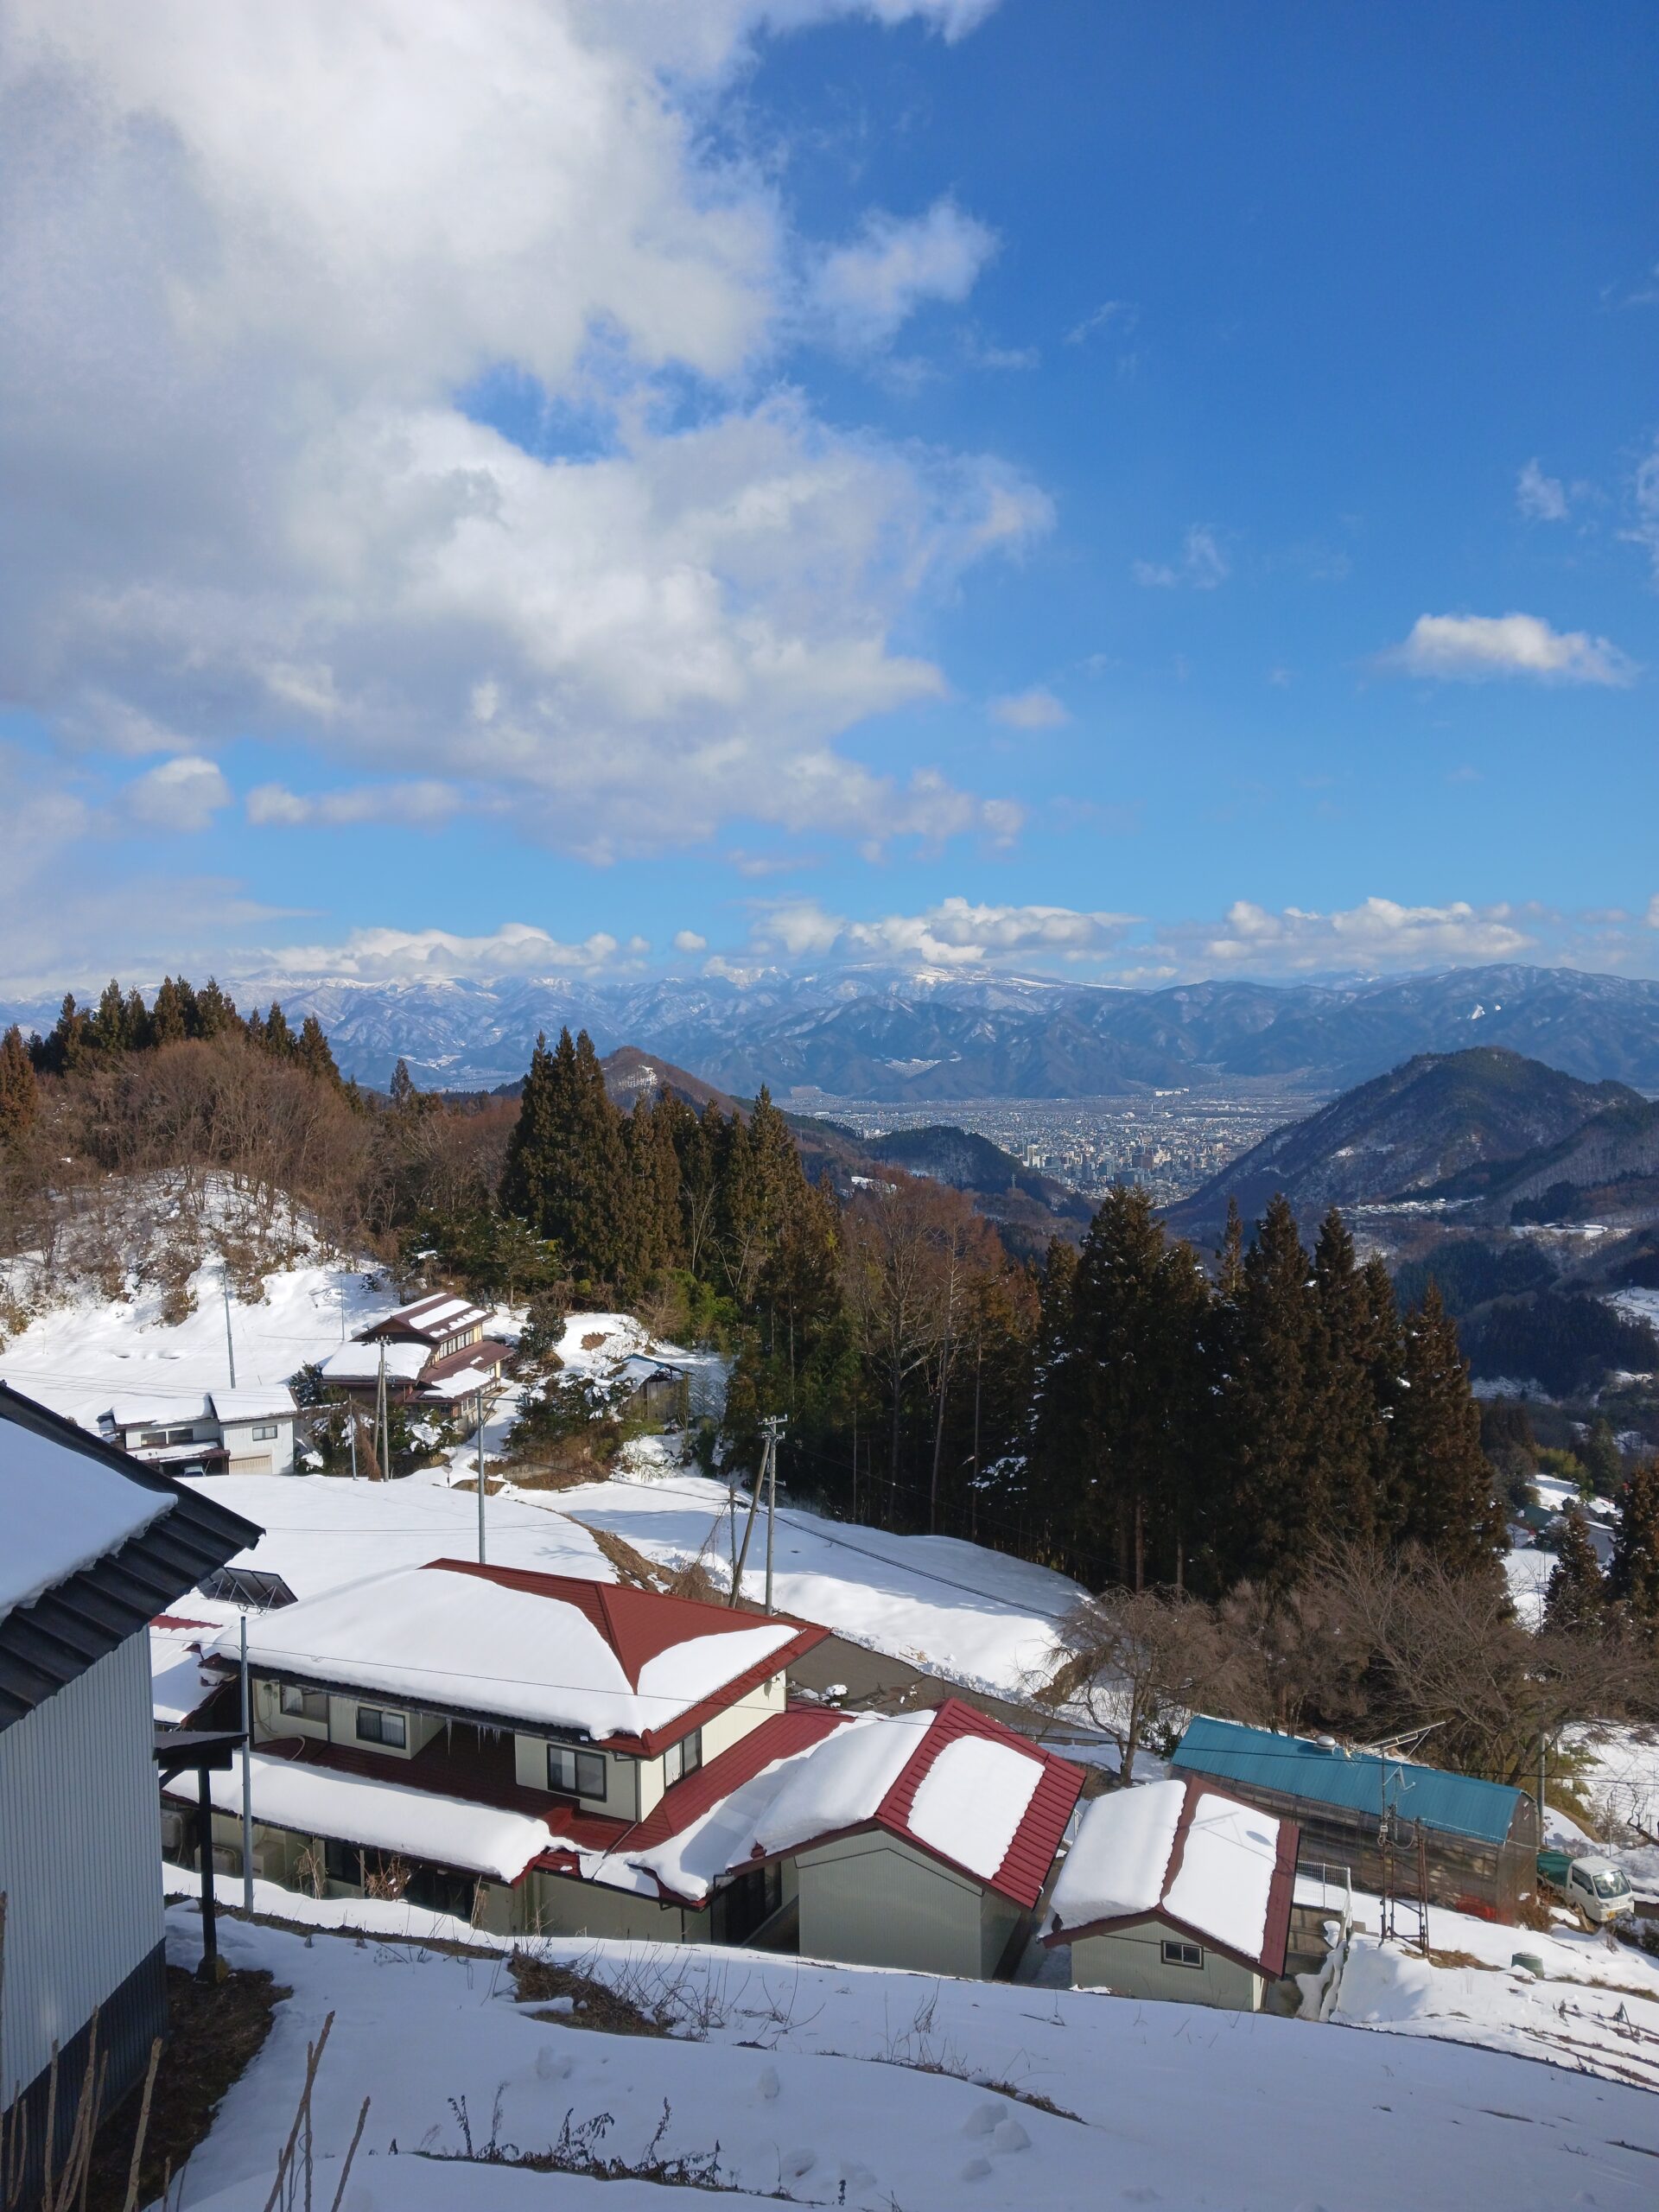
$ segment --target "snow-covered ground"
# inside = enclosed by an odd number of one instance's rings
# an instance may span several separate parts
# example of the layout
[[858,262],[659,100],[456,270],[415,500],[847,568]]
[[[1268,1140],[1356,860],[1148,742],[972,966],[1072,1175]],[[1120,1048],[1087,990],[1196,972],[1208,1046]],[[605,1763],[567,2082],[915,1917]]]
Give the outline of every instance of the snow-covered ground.
[[[714,2152],[732,2199],[948,2212],[972,2204],[1051,2212],[1095,2204],[1392,2212],[1396,2206],[1617,2207],[1650,2204],[1659,2145],[1659,2101],[1614,2082],[1482,2050],[1075,1992],[914,1977],[728,1951],[669,1953],[631,1944],[547,1944],[546,1953],[665,2005],[682,2026],[671,2037],[615,2037],[518,2005],[502,1961],[225,1921],[220,1943],[233,1965],[263,1967],[289,1989],[263,2051],[229,2093],[184,2178],[183,2205],[196,2212],[260,2212],[296,2107],[309,2042],[335,2016],[313,2105],[319,2161],[312,2201],[329,2204],[364,2096],[371,2104],[345,2202],[353,2212],[507,2212],[553,2201],[588,2212],[655,2212],[664,2194],[634,2183],[587,2183],[504,2166],[415,2156],[461,2150],[461,2100],[476,2145],[494,2138],[531,2154],[604,2114],[603,2152],[636,2161],[658,2127],[668,2154]],[[194,1906],[170,1910],[169,1955],[193,1965],[200,1945]]]
[[[1586,1933],[1560,1919],[1549,1934],[1499,1926],[1439,1908],[1430,1908],[1431,1959],[1424,1960],[1409,1942],[1382,1942],[1375,1934],[1356,1934],[1341,1977],[1333,2018],[1337,2023],[1471,2044],[1590,2070],[1650,2089],[1659,2088],[1659,1961],[1604,1932]],[[1355,1917],[1374,1932],[1379,1925],[1377,1899],[1355,1894]],[[1537,1958],[1544,1967],[1541,1979],[1511,1965],[1517,1954]],[[1473,1963],[1449,1964],[1448,1954]]]
[[[789,1507],[779,1511],[774,1558],[774,1601],[786,1611],[976,1688],[1009,1695],[1051,1667],[1054,1624],[1080,1594],[1077,1585],[1048,1570],[957,1539],[897,1536]],[[471,1442],[449,1448],[441,1465],[385,1486],[332,1477],[216,1478],[199,1485],[266,1529],[264,1540],[243,1561],[280,1574],[299,1597],[310,1597],[396,1566],[477,1554],[477,1494],[449,1486],[473,1478],[476,1451]],[[615,1573],[582,1522],[618,1535],[658,1565],[701,1559],[718,1581],[730,1577],[728,1489],[682,1465],[674,1440],[647,1437],[628,1448],[615,1479],[557,1492],[493,1488],[486,1503],[487,1555],[499,1564],[609,1580]],[[163,1322],[159,1293],[121,1301],[80,1296],[41,1316],[0,1351],[0,1379],[92,1427],[115,1396],[164,1399],[224,1387],[229,1379],[222,1273],[213,1261],[194,1276],[195,1309],[182,1323]],[[268,1274],[263,1300],[232,1300],[231,1325],[238,1384],[279,1383],[394,1307],[397,1300],[372,1275],[317,1263]],[[558,1349],[567,1373],[606,1377],[628,1357],[652,1352],[716,1376],[718,1359],[653,1338],[626,1313],[583,1313],[569,1317]],[[486,1420],[486,1455],[500,1453],[517,1408],[511,1391],[503,1393]],[[745,1592],[758,1599],[764,1586],[764,1534],[758,1529],[746,1571]],[[207,1621],[227,1618],[229,1610],[195,1599],[175,1610]],[[493,1325],[512,1334],[519,1318],[502,1312]]]
[[350,1336],[396,1307],[398,1300],[372,1275],[320,1263],[278,1271],[264,1277],[264,1298],[257,1303],[232,1296],[227,1338],[223,1274],[216,1260],[199,1268],[192,1280],[194,1310],[179,1324],[162,1320],[162,1294],[151,1289],[125,1301],[82,1294],[43,1313],[0,1349],[0,1380],[92,1429],[114,1397],[165,1400],[227,1387],[232,1345],[234,1349],[236,1382],[240,1386],[283,1383],[303,1364],[323,1358]]

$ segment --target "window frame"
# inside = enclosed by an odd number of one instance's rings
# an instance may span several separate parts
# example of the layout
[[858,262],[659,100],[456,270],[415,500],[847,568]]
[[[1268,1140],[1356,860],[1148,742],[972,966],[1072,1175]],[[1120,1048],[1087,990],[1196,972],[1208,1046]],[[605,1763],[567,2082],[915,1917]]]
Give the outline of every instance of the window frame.
[[273,1422],[254,1424],[251,1428],[251,1440],[257,1442],[276,1440],[279,1433],[279,1424]]
[[[285,1683],[278,1686],[278,1710],[281,1717],[299,1719],[314,1724],[327,1725],[329,1719],[328,1696],[325,1691]],[[321,1711],[306,1710],[307,1700],[321,1706]]]
[[1190,1939],[1179,1937],[1166,1937],[1160,1940],[1160,1959],[1163,1965],[1180,1967],[1188,1970],[1202,1970],[1205,1964],[1204,1946]]
[[[556,1794],[606,1802],[608,1797],[607,1762],[605,1753],[551,1740],[547,1745],[547,1787]],[[571,1779],[567,1782],[556,1774],[556,1761],[568,1761]],[[584,1772],[597,1786],[584,1788],[582,1782]]]
[[663,1756],[664,1781],[665,1789],[675,1785],[699,1770],[702,1764],[702,1732],[700,1726],[665,1748]]
[[[400,1710],[359,1704],[355,1708],[355,1737],[358,1741],[403,1751],[408,1749],[408,1717]],[[372,1729],[365,1726],[366,1716],[372,1716],[376,1726]],[[396,1734],[386,1733],[387,1723],[395,1725]]]

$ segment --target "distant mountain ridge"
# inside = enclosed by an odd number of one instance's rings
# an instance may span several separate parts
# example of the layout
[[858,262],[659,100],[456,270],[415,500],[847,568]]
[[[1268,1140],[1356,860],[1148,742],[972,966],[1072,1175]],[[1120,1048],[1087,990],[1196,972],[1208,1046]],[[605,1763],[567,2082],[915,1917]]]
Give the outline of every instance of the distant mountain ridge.
[[1283,1192],[1301,1220],[1313,1223],[1328,1209],[1433,1196],[1471,1195],[1506,1181],[1522,1161],[1565,1160],[1586,1132],[1611,1122],[1659,1125],[1659,1113],[1627,1085],[1608,1080],[1592,1084],[1511,1051],[1486,1046],[1447,1055],[1424,1055],[1345,1093],[1308,1117],[1274,1131],[1169,1211],[1170,1224],[1184,1235],[1203,1236],[1219,1228],[1234,1198],[1247,1221],[1257,1217],[1275,1192]]
[[[423,1088],[492,1089],[523,1076],[537,1033],[586,1027],[601,1052],[634,1045],[733,1096],[752,1096],[764,1082],[782,1102],[809,1093],[904,1103],[996,1096],[1056,1099],[1260,1078],[1343,1090],[1416,1057],[1491,1043],[1542,1061],[1590,1083],[1610,1078],[1659,1091],[1659,982],[1508,964],[1340,985],[1214,981],[1151,990],[944,970],[842,969],[823,973],[599,982],[581,976],[374,982],[296,976],[234,987],[248,1004],[277,996],[292,1019],[315,1013],[345,1071],[382,1087],[402,1057]],[[0,1009],[0,1020],[49,1028],[57,997]]]

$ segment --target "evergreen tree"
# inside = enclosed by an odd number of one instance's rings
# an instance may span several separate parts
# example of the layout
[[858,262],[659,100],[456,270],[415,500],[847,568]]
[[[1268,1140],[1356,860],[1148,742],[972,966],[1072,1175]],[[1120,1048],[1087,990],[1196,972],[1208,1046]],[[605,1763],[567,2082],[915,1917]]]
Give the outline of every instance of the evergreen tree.
[[1076,1438],[1077,1521],[1080,1540],[1099,1555],[1114,1558],[1116,1581],[1138,1590],[1152,1580],[1176,1580],[1193,1537],[1193,1476],[1205,1291],[1188,1248],[1169,1248],[1145,1190],[1121,1184],[1108,1193],[1084,1240],[1073,1284],[1071,1324],[1074,1414],[1082,1415]]
[[235,1005],[212,976],[199,993],[190,994],[188,985],[181,985],[181,992],[187,995],[187,1015],[188,1019],[193,996],[194,1020],[190,1033],[203,1039],[211,1039],[234,1027],[238,1020]]
[[1422,1304],[1404,1319],[1402,1382],[1390,1427],[1388,1482],[1397,1540],[1421,1544],[1446,1566],[1464,1572],[1494,1567],[1503,1529],[1503,1514],[1494,1496],[1491,1464],[1481,1449],[1479,1413],[1469,1387],[1468,1369],[1459,1352],[1455,1324],[1445,1312],[1437,1287],[1431,1282]]
[[0,1039],[0,1147],[16,1144],[25,1136],[33,1125],[38,1113],[39,1096],[34,1065],[17,1025],[12,1025]]
[[1226,1344],[1227,1375],[1217,1402],[1224,1422],[1220,1441],[1231,1478],[1228,1533],[1223,1562],[1228,1580],[1246,1577],[1284,1588],[1299,1580],[1327,1516],[1320,1424],[1322,1327],[1309,1262],[1287,1202],[1281,1193],[1273,1198],[1237,1272],[1243,1281]]
[[1381,1541],[1391,1541],[1399,1535],[1401,1512],[1393,1491],[1391,1472],[1394,1426],[1402,1396],[1405,1356],[1402,1325],[1393,1282],[1383,1260],[1375,1255],[1360,1271],[1366,1310],[1365,1356],[1373,1414],[1372,1442],[1372,1531]]
[[149,1050],[155,1043],[150,1017],[141,993],[134,987],[129,990],[125,1002],[124,1020],[127,1050]]
[[397,1114],[409,1116],[418,1110],[420,1095],[409,1070],[406,1059],[400,1057],[396,1064],[389,1088],[389,1096],[391,1109]]
[[503,1211],[521,1215],[541,1236],[558,1243],[575,1278],[597,1284],[626,1282],[640,1244],[620,1115],[606,1093],[603,1075],[590,1039],[584,1030],[573,1043],[567,1027],[551,1054],[539,1037],[505,1165],[500,1192]]
[[296,1056],[298,1041],[279,1003],[273,1000],[256,1041],[276,1058],[291,1059]]
[[1590,1495],[1617,1499],[1624,1484],[1624,1462],[1611,1424],[1605,1415],[1597,1415],[1580,1451],[1591,1487]]
[[1322,1224],[1314,1255],[1314,1277],[1320,1327],[1316,1354],[1317,1437],[1321,1467],[1320,1485],[1328,1501],[1332,1531],[1342,1538],[1364,1541],[1375,1533],[1379,1419],[1372,1375],[1373,1314],[1367,1283],[1357,1266],[1352,1240],[1338,1210],[1332,1208]]
[[191,1033],[186,1001],[181,987],[171,976],[164,977],[157,991],[150,1013],[150,1033],[154,1044],[159,1047],[182,1041]]
[[1659,1634],[1659,1458],[1648,1458],[1632,1470],[1622,1496],[1608,1576],[1608,1594],[1622,1606],[1630,1618],[1649,1632]]
[[1601,1627],[1606,1610],[1604,1580],[1582,1510],[1576,1504],[1568,1508],[1564,1518],[1556,1564],[1545,1591],[1544,1622],[1547,1627],[1574,1633],[1592,1632]]
[[130,1041],[130,1020],[128,1006],[116,981],[112,978],[104,989],[90,1026],[89,1039],[91,1043],[105,1053],[118,1053],[126,1049]]
[[300,1065],[317,1079],[338,1086],[340,1080],[339,1071],[326,1034],[315,1014],[308,1014],[304,1018],[296,1047],[296,1056]]
[[41,1058],[45,1066],[54,1073],[71,1073],[82,1065],[92,1045],[90,1016],[78,1006],[73,994],[66,994],[56,1024],[45,1044]]

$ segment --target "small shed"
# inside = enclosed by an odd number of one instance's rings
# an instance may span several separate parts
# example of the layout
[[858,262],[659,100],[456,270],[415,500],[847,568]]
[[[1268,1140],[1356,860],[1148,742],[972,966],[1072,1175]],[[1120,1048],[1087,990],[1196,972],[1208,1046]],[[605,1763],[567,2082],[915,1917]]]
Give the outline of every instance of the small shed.
[[690,1379],[686,1369],[667,1359],[650,1355],[632,1354],[624,1358],[617,1370],[617,1379],[628,1391],[620,1408],[623,1418],[656,1425],[684,1424],[690,1414]]
[[1201,1716],[1191,1724],[1171,1764],[1177,1774],[1211,1776],[1241,1800],[1295,1821],[1301,1829],[1305,1853],[1349,1867],[1356,1887],[1373,1891],[1414,1886],[1417,1839],[1422,1839],[1430,1901],[1482,1917],[1513,1924],[1522,1899],[1535,1891],[1539,1819],[1533,1798],[1512,1787],[1411,1762],[1390,1754],[1346,1748],[1328,1737],[1311,1739]]
[[1071,1948],[1072,1984],[1134,1997],[1196,2003],[1220,2009],[1259,2011],[1268,1987],[1285,1975],[1299,1838],[1296,1826],[1194,1779],[1162,1781],[1112,1792],[1089,1804],[1055,1885],[1044,1943]]

